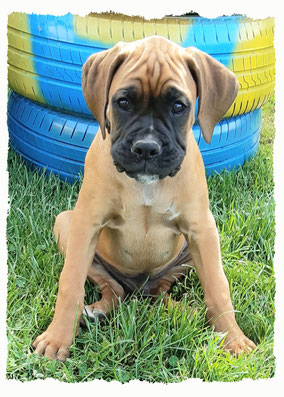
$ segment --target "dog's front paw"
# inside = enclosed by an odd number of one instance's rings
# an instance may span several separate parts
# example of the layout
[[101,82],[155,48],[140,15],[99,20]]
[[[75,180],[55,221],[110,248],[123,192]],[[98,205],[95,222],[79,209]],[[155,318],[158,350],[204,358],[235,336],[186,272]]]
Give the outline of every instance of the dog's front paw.
[[69,349],[72,343],[73,337],[72,331],[71,334],[65,331],[57,329],[56,327],[51,324],[48,329],[36,338],[32,346],[35,350],[34,353],[38,355],[42,355],[49,358],[54,360],[58,360],[64,362],[68,358],[70,354]]
[[226,337],[225,341],[223,346],[225,350],[230,352],[232,354],[237,356],[243,353],[247,353],[251,351],[256,348],[256,347],[255,343],[245,336],[243,333],[239,334],[233,334],[229,333]]

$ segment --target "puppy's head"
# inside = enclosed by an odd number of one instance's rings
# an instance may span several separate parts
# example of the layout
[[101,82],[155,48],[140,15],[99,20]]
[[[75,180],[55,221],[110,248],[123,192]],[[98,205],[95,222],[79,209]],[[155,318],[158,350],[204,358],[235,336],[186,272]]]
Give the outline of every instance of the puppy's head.
[[83,93],[87,104],[100,125],[103,138],[110,132],[111,144],[111,154],[118,171],[123,172],[143,183],[147,183],[170,176],[175,176],[179,169],[186,153],[187,136],[193,124],[196,98],[199,97],[198,119],[205,140],[209,143],[215,126],[227,111],[237,95],[238,83],[233,73],[213,58],[194,48],[184,49],[168,40],[158,36],[148,38],[131,43],[120,42],[111,49],[90,56],[83,67],[82,80]]

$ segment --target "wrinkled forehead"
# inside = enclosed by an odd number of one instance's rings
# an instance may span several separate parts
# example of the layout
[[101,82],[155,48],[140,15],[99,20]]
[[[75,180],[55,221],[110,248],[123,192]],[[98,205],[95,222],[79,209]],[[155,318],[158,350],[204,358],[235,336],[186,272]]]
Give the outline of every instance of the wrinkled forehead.
[[167,40],[150,39],[137,42],[129,45],[127,58],[115,73],[111,86],[110,95],[113,95],[116,91],[124,88],[128,86],[136,87],[137,92],[142,96],[146,97],[151,96],[155,97],[165,94],[169,89],[174,88],[180,91],[191,99],[196,98],[196,85],[187,65],[184,56],[183,49],[179,46]]

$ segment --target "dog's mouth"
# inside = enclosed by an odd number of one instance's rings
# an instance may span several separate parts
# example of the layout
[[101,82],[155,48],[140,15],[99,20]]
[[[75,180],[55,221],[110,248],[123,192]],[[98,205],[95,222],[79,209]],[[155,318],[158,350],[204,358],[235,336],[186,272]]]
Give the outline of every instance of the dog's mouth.
[[168,176],[170,177],[174,177],[179,171],[181,167],[180,165],[174,168],[172,171],[165,175],[164,174],[152,173],[145,171],[145,167],[144,170],[140,172],[136,172],[127,170],[116,161],[113,162],[118,172],[121,173],[125,172],[128,177],[136,179],[139,183],[144,184],[150,184],[156,182],[161,179],[163,179]]

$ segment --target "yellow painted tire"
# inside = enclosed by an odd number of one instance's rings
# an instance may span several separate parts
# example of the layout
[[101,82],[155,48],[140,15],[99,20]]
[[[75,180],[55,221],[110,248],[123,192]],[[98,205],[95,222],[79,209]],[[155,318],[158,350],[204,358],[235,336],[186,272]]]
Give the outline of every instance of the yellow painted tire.
[[185,47],[194,46],[206,52],[221,62],[236,74],[240,85],[239,95],[227,113],[226,118],[249,112],[262,106],[269,98],[274,91],[275,75],[274,28],[274,19],[252,20],[242,16],[224,17],[213,19],[197,17],[169,17],[158,20],[145,20],[141,18],[110,14],[94,14],[84,17],[69,14],[59,17],[48,15],[25,14],[16,12],[9,15],[8,22],[8,72],[9,84],[14,91],[37,102],[65,111],[87,116],[91,115],[84,100],[81,88],[81,67],[90,54],[109,48],[119,40],[130,41],[157,34],[164,36]]

